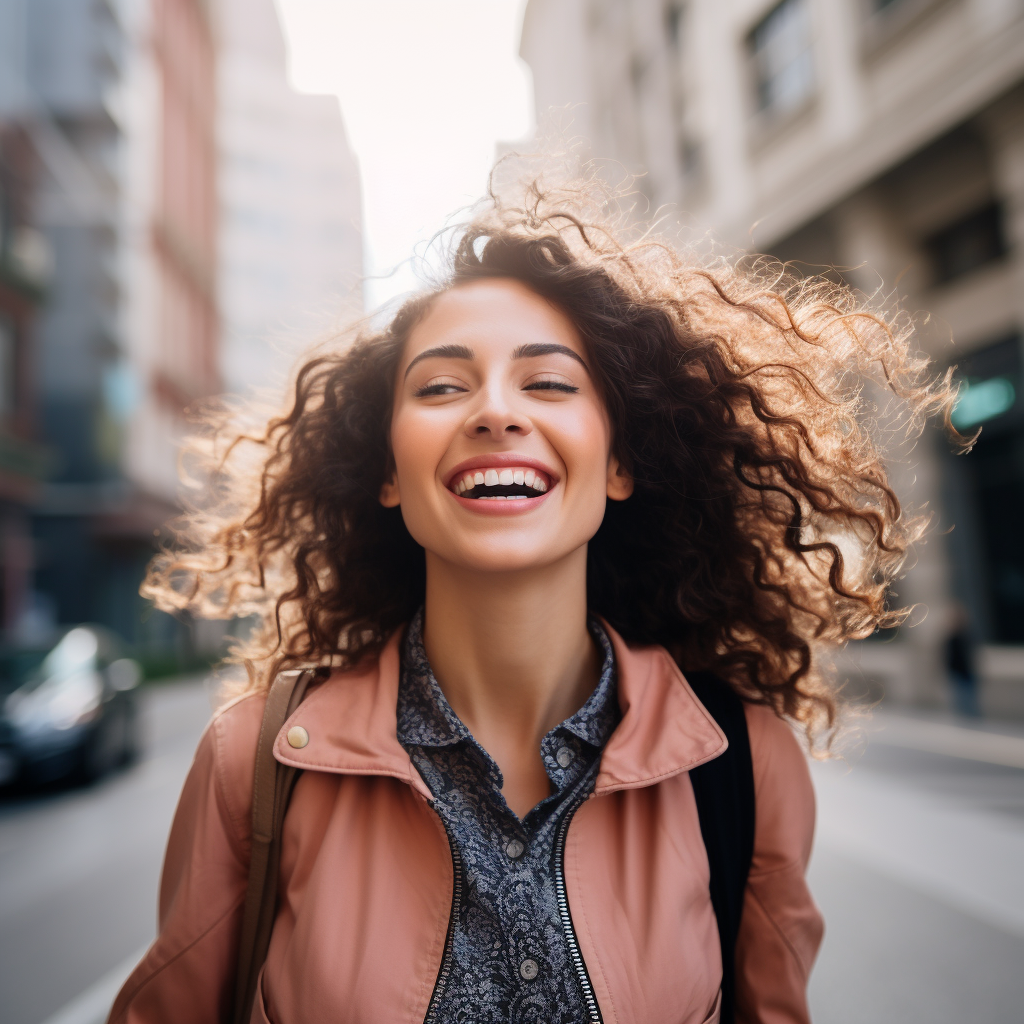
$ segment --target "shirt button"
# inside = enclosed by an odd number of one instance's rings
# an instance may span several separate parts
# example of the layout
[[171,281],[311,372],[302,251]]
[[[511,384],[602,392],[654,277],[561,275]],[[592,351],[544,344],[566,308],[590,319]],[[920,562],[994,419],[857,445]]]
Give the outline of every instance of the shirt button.
[[567,768],[573,760],[575,755],[571,748],[567,746],[561,746],[556,753],[556,762],[563,768]]
[[524,853],[525,847],[523,843],[517,839],[513,839],[506,844],[505,851],[508,857],[512,859],[518,859]]
[[521,962],[519,970],[521,977],[527,981],[532,981],[539,975],[539,966],[536,960],[530,959],[526,959]]

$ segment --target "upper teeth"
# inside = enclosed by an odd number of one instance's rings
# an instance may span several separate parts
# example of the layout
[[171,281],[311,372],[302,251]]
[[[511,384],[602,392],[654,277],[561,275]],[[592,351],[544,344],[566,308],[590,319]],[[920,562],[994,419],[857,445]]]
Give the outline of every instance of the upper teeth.
[[500,486],[524,485],[542,493],[548,489],[548,482],[543,475],[530,468],[514,467],[510,468],[476,470],[466,472],[461,478],[452,482],[451,487],[456,494],[463,494],[477,486]]

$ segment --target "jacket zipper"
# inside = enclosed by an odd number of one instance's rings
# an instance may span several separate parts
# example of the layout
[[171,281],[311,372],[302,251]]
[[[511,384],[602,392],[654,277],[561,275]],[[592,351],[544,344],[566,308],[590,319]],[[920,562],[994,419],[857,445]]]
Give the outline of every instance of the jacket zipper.
[[436,1024],[441,1000],[451,974],[453,957],[453,939],[461,908],[463,882],[462,877],[462,864],[461,855],[452,836],[442,818],[441,820],[449,843],[453,865],[453,895],[450,915],[441,964],[423,1024]]
[[571,961],[576,972],[587,1009],[587,1024],[602,1024],[603,1019],[600,1010],[578,942],[571,918],[565,886],[564,862],[565,848],[568,829],[574,815],[585,800],[578,800],[566,813],[560,825],[556,839],[555,852],[555,873],[556,895],[562,925],[569,951]]
[[[575,813],[586,798],[571,805],[560,823],[554,851],[556,896],[560,917],[572,964],[578,979],[587,1009],[587,1024],[602,1024],[603,1020],[573,926],[566,891],[564,869],[564,857],[568,828]],[[451,833],[442,819],[449,845],[453,864],[453,898],[441,964],[423,1024],[436,1024],[441,1000],[451,974],[453,957],[453,938],[461,908],[463,882],[461,856]]]

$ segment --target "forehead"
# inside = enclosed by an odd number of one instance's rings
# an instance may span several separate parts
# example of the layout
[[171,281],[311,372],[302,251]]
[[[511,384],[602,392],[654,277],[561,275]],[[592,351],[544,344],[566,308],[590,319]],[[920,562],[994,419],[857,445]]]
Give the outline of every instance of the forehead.
[[403,357],[403,367],[422,350],[441,344],[461,344],[471,349],[478,358],[509,353],[523,343],[555,343],[567,346],[584,358],[586,354],[582,340],[572,322],[561,310],[525,285],[515,280],[501,278],[476,281],[458,285],[435,299],[427,313],[411,331]]

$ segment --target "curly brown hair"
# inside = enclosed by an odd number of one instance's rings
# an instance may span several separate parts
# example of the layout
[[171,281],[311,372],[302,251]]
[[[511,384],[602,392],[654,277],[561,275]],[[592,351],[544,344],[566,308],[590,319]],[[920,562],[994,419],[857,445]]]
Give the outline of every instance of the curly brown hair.
[[425,559],[397,509],[384,508],[377,498],[391,467],[389,433],[396,372],[408,335],[438,293],[481,278],[511,278],[528,286],[567,314],[584,342],[613,425],[614,452],[636,482],[632,498],[610,504],[588,549],[588,603],[632,644],[663,644],[684,670],[712,670],[750,700],[763,703],[815,730],[834,721],[836,698],[819,665],[818,650],[899,623],[907,613],[887,605],[888,587],[927,522],[904,513],[888,479],[866,390],[886,391],[903,412],[902,426],[915,436],[930,416],[948,417],[955,395],[948,377],[928,377],[927,360],[912,352],[910,324],[872,308],[826,279],[796,280],[768,260],[697,259],[648,235],[627,244],[608,216],[595,211],[587,189],[546,191],[534,184],[525,203],[491,200],[462,230],[438,287],[405,303],[382,330],[363,329],[352,341],[309,359],[297,374],[290,409],[256,431],[242,434],[229,418],[202,436],[201,504],[185,517],[177,544],[154,559],[142,591],[161,607],[217,617],[256,616],[259,625],[236,653],[249,667],[250,687],[264,688],[277,669],[312,664],[350,665],[377,651],[425,599]]

